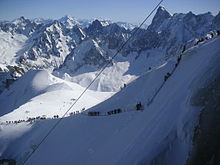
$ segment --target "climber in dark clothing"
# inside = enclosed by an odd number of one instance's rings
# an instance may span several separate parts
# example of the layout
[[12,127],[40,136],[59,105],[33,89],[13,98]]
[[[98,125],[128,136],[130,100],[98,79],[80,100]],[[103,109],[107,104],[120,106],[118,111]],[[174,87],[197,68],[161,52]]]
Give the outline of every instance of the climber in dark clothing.
[[184,45],[182,51],[182,53],[184,53],[186,49],[186,45]]
[[168,72],[164,77],[164,81],[166,81],[171,75],[172,74]]
[[142,106],[141,102],[140,102],[136,104],[136,110],[141,110],[143,106]]

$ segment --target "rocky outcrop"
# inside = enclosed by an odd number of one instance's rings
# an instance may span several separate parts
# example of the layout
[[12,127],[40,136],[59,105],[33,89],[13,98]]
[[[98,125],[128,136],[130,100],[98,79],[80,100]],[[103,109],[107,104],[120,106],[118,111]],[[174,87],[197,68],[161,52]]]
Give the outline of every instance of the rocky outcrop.
[[172,16],[164,7],[160,6],[157,11],[153,19],[151,24],[148,28],[149,31],[158,31],[158,29],[166,19],[171,18]]
[[213,21],[214,26],[220,29],[220,11],[215,17]]
[[197,94],[197,98],[195,102],[194,101],[194,105],[201,106],[203,107],[202,111],[199,118],[199,123],[195,129],[194,137],[193,142],[194,146],[189,159],[187,165],[196,165],[194,164],[205,165],[209,164],[212,165],[218,165],[220,161],[220,147],[219,149],[220,143],[219,141],[220,137],[220,123],[219,119],[220,113],[220,77],[217,77],[215,80],[206,87],[200,90]]

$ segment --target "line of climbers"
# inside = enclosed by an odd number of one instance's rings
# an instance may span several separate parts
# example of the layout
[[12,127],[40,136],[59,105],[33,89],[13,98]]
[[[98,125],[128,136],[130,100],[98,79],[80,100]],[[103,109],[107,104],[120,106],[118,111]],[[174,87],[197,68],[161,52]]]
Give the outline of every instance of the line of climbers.
[[[210,40],[208,39],[213,38],[217,35],[218,37],[220,34],[220,30],[216,30],[218,31],[214,31],[210,33],[204,37],[203,37],[197,40],[199,41],[196,42],[196,46],[197,45],[202,42],[206,40]],[[209,35],[211,36],[208,36]]]
[[192,48],[192,47],[197,45],[205,41],[219,36],[220,34],[220,30],[216,30],[212,31],[205,35],[205,36],[198,39],[191,40],[184,44],[182,51],[182,53],[183,53],[190,48]]
[[[104,114],[102,114],[102,112],[97,111],[93,111],[87,112],[88,116],[106,116],[122,113],[127,111],[125,110],[123,110],[120,108],[116,109],[106,112],[108,113],[104,112]],[[140,103],[142,102],[138,102],[135,107],[136,109],[136,111],[144,110],[144,106]]]
[[122,109],[118,108],[120,109],[115,109],[111,111],[108,111],[107,114],[110,115],[120,113],[122,113]]
[[99,116],[100,114],[100,112],[94,111],[90,111],[92,112],[88,112],[88,116]]
[[[220,35],[220,30],[216,30],[211,32],[204,37],[189,42],[184,45],[183,46],[181,53],[181,55],[177,57],[177,63],[176,63],[174,68],[171,73],[169,71],[164,77],[164,81],[162,84],[150,100],[148,105],[152,103],[154,99],[161,89],[167,80],[173,73],[176,69],[180,62],[182,58],[182,54],[187,50],[192,47],[198,45],[198,44],[215,37]],[[15,124],[23,122],[32,122],[37,120],[41,120],[50,119],[52,118],[46,118],[45,116],[41,117],[39,116],[35,118],[29,118],[26,120],[10,121],[6,121],[6,124],[10,124],[13,123]],[[107,115],[119,114],[118,113],[126,112],[119,108],[111,111],[109,111],[108,110]],[[83,113],[89,116],[100,116],[101,114],[101,112],[95,111],[89,111],[91,112]],[[136,104],[136,109],[137,111],[142,110],[144,110],[144,108],[140,101],[139,103]],[[80,113],[80,111],[71,112],[68,116],[80,114],[81,112],[85,111],[85,108],[83,108]],[[53,118],[55,119],[59,118],[59,116],[55,114]],[[126,84],[124,84],[123,88],[120,89],[122,89],[126,87]],[[151,67],[149,67],[149,70],[151,70]],[[105,116],[107,114],[105,114],[101,116]],[[2,123],[0,123],[0,124],[4,124]]]
[[[106,113],[102,115],[101,112],[97,111],[91,111],[86,113],[82,113],[85,111],[85,109],[84,107],[81,111],[77,111],[69,113],[69,116],[76,115],[81,113],[85,114],[89,116],[102,116],[100,115],[104,116],[117,114],[124,112],[127,112],[124,110],[120,109],[120,108],[109,111]],[[51,118],[47,118],[46,115],[42,115],[44,116],[41,116],[29,118],[26,120],[10,121],[6,121],[6,124],[16,124],[24,122],[27,122],[32,123],[39,120],[54,119],[58,119],[59,117],[59,115],[55,115]],[[137,111],[142,110],[144,109],[142,104],[140,103],[142,102],[140,102],[136,104],[136,109]],[[5,123],[0,123],[3,124]]]
[[[124,112],[126,112],[119,108],[111,111],[108,111],[107,114],[101,115],[101,112],[97,111],[92,111],[82,114],[85,114],[89,116],[104,116],[118,114]],[[44,114],[42,117],[38,116],[38,117],[29,118],[26,120],[10,121],[6,121],[6,124],[17,124],[23,122],[28,122],[32,123],[38,120],[41,120],[50,119],[52,118],[46,118],[46,117]],[[144,110],[144,108],[140,101],[136,105],[136,109],[137,111],[142,110]],[[70,112],[69,115],[70,116],[79,114],[86,110],[83,107],[81,111]],[[174,71],[177,66],[179,65],[181,58],[182,55],[181,55],[177,58],[177,62],[173,71]],[[171,75],[171,73],[167,72],[167,73],[164,77],[164,83]],[[52,119],[57,119],[60,117],[58,115],[54,115]],[[184,44],[184,46],[182,52],[182,53],[184,52],[186,48]],[[161,86],[158,91],[156,93],[154,97],[155,97],[157,93],[158,93],[161,88]],[[122,89],[126,87],[126,84],[124,84],[123,88],[120,89]],[[149,70],[151,70],[151,67],[149,67]],[[151,103],[152,101],[154,99],[151,99]],[[162,86],[164,85],[163,83]],[[1,124],[3,124],[2,122]]]
[[[51,118],[52,117],[46,117],[46,115],[41,115],[43,116],[32,117],[28,117],[28,119],[26,120],[22,120],[10,121],[6,121],[5,124],[16,124],[26,122],[32,123],[39,120],[54,119],[58,119],[59,117],[59,115],[55,115]],[[84,109],[83,107],[81,111],[77,111],[69,113],[69,116],[80,114],[81,112],[85,111],[85,107]],[[1,125],[2,125],[5,123],[3,122],[1,123],[0,124]]]
[[[191,45],[191,47],[187,47],[186,43],[182,48],[181,55],[177,57],[177,61],[174,68],[173,69],[171,73],[170,72],[166,72],[168,73],[164,76],[164,81],[157,91],[156,92],[154,96],[150,99],[151,104],[153,100],[159,92],[167,80],[174,72],[180,63],[180,62],[182,58],[182,54],[187,50],[192,47]],[[220,35],[220,30],[218,31],[214,31],[207,35],[211,35],[208,37],[208,36],[201,38],[195,41],[197,42],[193,45],[194,47],[195,46],[204,41],[214,37]],[[109,111],[108,110],[107,115],[117,114],[123,112],[121,109],[114,109],[116,110]],[[88,116],[100,116],[101,114],[101,112],[93,111],[89,112],[88,111]],[[144,108],[140,101],[139,103],[136,104],[136,109],[137,111],[142,110],[144,110]],[[125,83],[123,88],[120,89],[122,89],[126,87],[126,84]],[[149,67],[148,70],[150,70],[153,68]]]
[[[59,116],[58,115],[54,115],[54,117],[52,118],[46,118],[46,116],[44,115],[42,116],[34,117],[30,117],[26,120],[23,120],[9,121],[4,122],[7,124],[16,124],[25,122],[29,122],[32,123],[38,120],[54,119],[59,118]],[[2,123],[0,124],[5,124],[3,123]]]
[[[171,72],[172,73],[168,72],[167,73],[164,77],[164,81],[161,85],[156,91],[154,95],[153,95],[151,99],[150,98],[147,104],[148,106],[152,103],[154,99],[162,88],[169,77],[174,73],[180,62],[182,58],[182,54],[187,50],[207,40],[211,39],[220,35],[220,30],[215,30],[217,31],[212,31],[204,37],[203,37],[199,39],[192,40],[183,45],[182,48],[180,56],[177,57],[177,64],[176,62],[175,66]],[[149,69],[151,69],[150,67]]]

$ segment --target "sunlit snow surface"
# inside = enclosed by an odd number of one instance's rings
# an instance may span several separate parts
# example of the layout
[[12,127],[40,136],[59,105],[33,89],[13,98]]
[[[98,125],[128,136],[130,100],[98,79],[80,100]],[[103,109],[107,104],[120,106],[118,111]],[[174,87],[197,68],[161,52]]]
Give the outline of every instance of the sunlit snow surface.
[[[40,70],[36,70],[34,71],[30,71],[13,84],[9,89],[4,91],[0,96],[1,110],[1,115],[0,120],[1,122],[9,120],[25,120],[30,117],[35,117],[44,115],[48,117],[52,117],[56,115],[62,116],[67,109],[73,104],[80,94],[83,92],[84,88],[74,83],[68,82],[55,77],[46,71]],[[83,96],[83,97],[75,106],[71,112],[79,111],[83,108],[89,108],[111,96],[113,93],[89,91]]]
[[0,55],[1,53],[0,60],[0,66],[1,68],[5,68],[6,65],[14,65],[16,60],[19,55],[19,50],[23,48],[25,46],[25,42],[27,39],[28,38],[24,35],[20,34],[16,34],[12,35],[11,33],[7,33],[0,30]]
[[[93,117],[81,114],[65,118],[35,152],[32,157],[26,163],[32,165],[43,164],[88,164],[92,165],[103,164],[107,165],[118,164],[148,164],[181,165],[185,164],[191,144],[193,127],[200,109],[190,106],[190,98],[194,92],[204,84],[206,80],[212,78],[212,69],[219,60],[218,54],[220,53],[220,39],[216,38],[193,48],[184,53],[181,61],[175,72],[166,82],[152,103],[147,107],[147,103],[159,86],[163,83],[165,74],[173,69],[175,62],[171,60],[157,68],[153,69],[131,83],[125,88],[102,103],[93,107],[88,111],[100,111],[102,114],[117,107],[127,111],[123,113],[109,116],[95,116]],[[52,114],[48,109],[54,109],[54,113],[58,114],[63,105],[66,107],[70,104],[70,99],[75,98],[83,90],[77,85],[68,83],[62,80],[56,78],[44,71],[36,71],[26,74],[27,78],[31,77],[29,83],[25,84],[21,87],[14,84],[9,91],[4,92],[1,96],[4,102],[9,101],[3,98],[9,94],[18,99],[16,105],[25,100],[30,100],[14,111],[7,110],[7,105],[4,105],[8,114],[0,118],[2,120],[6,120],[9,115],[15,119],[26,117],[26,109],[30,111],[29,115],[34,114],[39,106],[38,112]],[[20,163],[24,160],[27,155],[40,141],[51,127],[57,120],[49,120],[39,121],[32,124],[27,123],[2,125],[0,127],[0,153],[1,157],[9,157],[15,159]],[[79,102],[80,106],[73,107],[73,110],[86,106],[86,108],[98,103],[109,95],[100,94],[89,91]],[[135,112],[135,104],[140,100],[144,105],[144,111]],[[35,85],[35,77],[37,80],[42,78],[42,83]],[[18,93],[12,88],[20,88]],[[22,97],[24,91],[25,97],[19,98],[19,93]],[[23,83],[20,79],[16,84]]]

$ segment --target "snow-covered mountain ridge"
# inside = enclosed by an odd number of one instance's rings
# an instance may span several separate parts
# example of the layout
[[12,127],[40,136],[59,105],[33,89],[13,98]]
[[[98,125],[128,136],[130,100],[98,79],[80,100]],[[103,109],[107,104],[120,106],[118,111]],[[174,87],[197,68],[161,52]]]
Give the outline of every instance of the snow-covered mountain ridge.
[[[0,164],[7,162],[21,164],[29,157],[30,153],[35,152],[26,163],[31,165],[38,164],[121,164],[178,165],[188,165],[192,155],[198,154],[194,146],[196,137],[202,129],[200,112],[203,108],[197,102],[207,97],[203,95],[197,97],[199,91],[207,88],[211,83],[215,83],[220,74],[220,47],[220,32],[219,15],[213,16],[209,13],[196,15],[191,12],[187,13],[172,14],[163,7],[159,7],[148,29],[140,29],[119,54],[113,60],[112,58],[123,43],[131,36],[134,29],[126,28],[110,21],[105,20],[81,21],[68,16],[64,17],[59,20],[29,20],[22,17],[13,22],[0,22],[0,160]],[[74,102],[99,73],[105,64],[109,64],[102,73],[84,94],[75,105]],[[38,145],[48,132],[63,115],[62,121],[37,150]],[[207,160],[206,165],[218,161],[214,151],[206,154]],[[217,100],[220,92],[215,88],[208,90],[216,95],[206,101]],[[203,101],[208,112],[210,102]],[[217,105],[212,106],[218,110]],[[213,112],[212,116],[218,116]],[[217,147],[218,138],[215,142]],[[140,102],[142,106],[139,111]],[[196,124],[198,128],[194,131]]]
[[[110,21],[102,20],[86,21],[89,22],[85,27],[85,22],[72,18],[74,17],[66,16],[56,21],[50,20],[46,21],[41,19],[35,20],[29,20],[22,17],[11,22],[0,22],[0,33],[1,45],[4,45],[1,50],[1,62],[0,66],[3,71],[1,86],[2,91],[6,85],[8,80],[12,80],[18,78],[10,75],[22,75],[19,73],[11,73],[7,66],[13,67],[15,66],[20,68],[26,72],[31,69],[46,69],[50,71],[56,70],[54,74],[62,76],[65,74],[73,81],[85,86],[90,82],[85,83],[85,79],[82,73],[86,73],[91,72],[91,76],[97,72],[114,54],[117,50],[128,38],[132,34],[132,30],[119,26],[119,23],[114,23]],[[110,63],[121,64],[121,69],[119,75],[123,75],[134,78],[147,70],[147,68],[156,66],[165,60],[181,52],[182,46],[188,41],[196,38],[200,38],[212,30],[219,30],[219,14],[215,17],[208,13],[196,15],[191,12],[184,14],[171,14],[163,7],[159,7],[150,26],[146,29],[141,29],[137,34],[120,53],[118,58]],[[132,80],[122,76],[121,78],[122,82],[116,88],[111,85],[106,88],[107,91],[115,91],[125,84]],[[137,68],[134,63],[140,64],[140,61],[145,64],[144,68],[134,72],[132,68]],[[87,45],[90,50],[84,51],[80,51]],[[75,75],[81,76],[75,79]],[[99,85],[103,86],[101,80]],[[93,42],[88,42],[88,40],[93,40]],[[99,88],[100,91],[105,88]],[[98,90],[95,86],[93,89]],[[7,49],[11,47],[14,49]],[[79,56],[81,58],[74,58]],[[5,58],[7,56],[10,58]]]
[[[28,160],[27,164],[69,164],[73,163],[78,164],[144,164],[169,165],[182,165],[186,164],[192,144],[193,129],[198,117],[199,111],[202,107],[195,107],[191,105],[191,97],[198,89],[203,88],[219,74],[219,56],[220,50],[219,48],[220,40],[219,36],[211,39],[198,42],[192,47],[186,50],[182,53],[180,62],[176,65],[176,59],[171,59],[159,67],[152,70],[141,76],[109,99],[99,104],[80,114],[74,115],[64,119],[59,126],[48,138],[34,153],[32,157]],[[2,157],[16,160],[18,164],[22,163],[36,146],[50,128],[56,122],[55,118],[54,119],[40,120],[31,124],[30,122],[10,123],[1,125],[1,148],[0,152]],[[47,79],[48,73],[44,71],[28,73],[37,79],[44,78],[43,83],[34,85],[36,81],[32,81],[32,86],[35,86],[35,91],[47,89],[47,99],[52,98],[49,94],[57,90],[64,94],[65,90],[69,90],[70,87],[65,87],[64,91],[53,86],[54,82],[64,80],[57,80]],[[36,97],[32,97],[32,103],[30,102],[19,108],[29,109],[40,106],[40,102],[46,106],[41,98],[45,94],[41,93]],[[2,120],[17,119],[19,111],[9,113],[1,118]],[[20,79],[13,84],[8,92],[15,96],[16,86],[24,82]],[[135,111],[135,104],[140,101],[144,105],[144,111]],[[95,111],[107,115],[103,116],[87,116],[88,112],[93,112]],[[109,115],[108,112],[118,108],[123,109],[122,113]],[[147,103],[152,98],[157,89],[160,89],[151,104]],[[169,72],[173,74],[165,81],[164,76]],[[54,155],[45,157],[48,153]],[[29,77],[27,73],[24,79]],[[50,91],[48,85],[52,85]],[[72,109],[77,111],[79,107]],[[37,104],[32,107],[31,104]],[[26,81],[26,85],[30,84]],[[17,149],[14,150],[15,145]],[[174,72],[171,71],[175,68]],[[163,84],[162,88],[159,87]],[[17,113],[17,115],[12,114]]]

